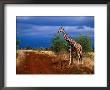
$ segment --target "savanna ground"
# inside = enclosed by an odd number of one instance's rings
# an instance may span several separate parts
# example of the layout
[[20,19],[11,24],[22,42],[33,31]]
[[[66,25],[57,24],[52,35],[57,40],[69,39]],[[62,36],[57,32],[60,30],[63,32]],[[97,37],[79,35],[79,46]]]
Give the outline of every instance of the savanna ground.
[[[57,55],[54,52],[47,50],[48,51],[44,50],[17,50],[17,54],[16,58],[17,56],[16,63],[16,74],[94,74],[94,52],[90,52],[83,54],[83,62],[84,62],[83,64],[79,64],[76,62],[70,66],[68,66],[69,60],[69,54],[64,52],[61,53]],[[74,59],[75,61],[75,58]]]

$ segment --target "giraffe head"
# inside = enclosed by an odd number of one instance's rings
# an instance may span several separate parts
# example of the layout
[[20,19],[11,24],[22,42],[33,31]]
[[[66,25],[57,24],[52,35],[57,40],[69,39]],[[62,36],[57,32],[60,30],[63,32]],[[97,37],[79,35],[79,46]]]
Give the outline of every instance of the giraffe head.
[[64,32],[64,28],[63,27],[59,27],[61,28],[58,30],[58,34],[60,32]]

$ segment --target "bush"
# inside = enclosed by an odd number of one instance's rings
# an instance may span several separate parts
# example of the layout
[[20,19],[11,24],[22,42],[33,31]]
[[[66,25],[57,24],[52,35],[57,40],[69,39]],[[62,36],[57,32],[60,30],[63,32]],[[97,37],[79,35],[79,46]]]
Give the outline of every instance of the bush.
[[91,47],[91,41],[89,36],[81,36],[83,35],[80,36],[76,38],[73,39],[77,40],[75,41],[82,45],[82,48],[83,52],[87,52],[92,50]]
[[68,43],[63,39],[61,35],[57,34],[55,35],[54,36],[52,40],[52,44],[51,47],[54,52],[58,53],[62,51],[67,51],[68,49]]

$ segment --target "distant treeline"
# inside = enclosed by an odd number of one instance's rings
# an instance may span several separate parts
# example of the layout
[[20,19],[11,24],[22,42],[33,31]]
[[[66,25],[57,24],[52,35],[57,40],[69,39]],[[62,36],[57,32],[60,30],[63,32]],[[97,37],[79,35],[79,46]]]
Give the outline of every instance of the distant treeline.
[[52,48],[37,48],[27,47],[25,48],[18,48],[16,49],[23,50],[52,50]]

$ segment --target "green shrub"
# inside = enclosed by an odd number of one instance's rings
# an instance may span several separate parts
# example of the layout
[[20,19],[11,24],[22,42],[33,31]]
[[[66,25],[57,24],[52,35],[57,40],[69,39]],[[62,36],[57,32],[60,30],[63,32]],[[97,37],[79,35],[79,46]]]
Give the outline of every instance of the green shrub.
[[73,39],[77,40],[75,41],[81,44],[83,52],[86,52],[91,51],[91,41],[89,36],[84,36],[82,35],[76,38]]
[[61,35],[57,34],[53,36],[55,37],[52,38],[52,43],[51,47],[54,52],[58,53],[62,51],[67,51],[68,45],[68,43],[63,39]]

